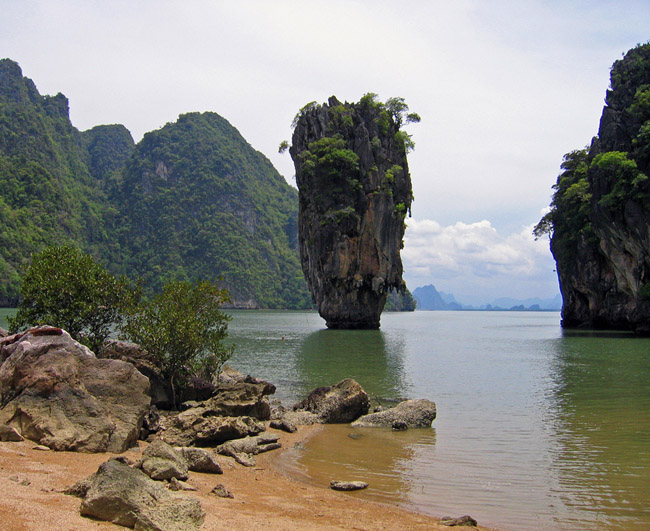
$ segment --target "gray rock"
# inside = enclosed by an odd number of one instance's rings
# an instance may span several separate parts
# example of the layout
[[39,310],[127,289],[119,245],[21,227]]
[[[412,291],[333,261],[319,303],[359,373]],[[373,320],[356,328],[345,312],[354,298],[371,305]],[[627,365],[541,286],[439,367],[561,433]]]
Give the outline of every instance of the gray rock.
[[168,486],[169,490],[176,491],[199,491],[195,486],[190,485],[184,481],[181,481],[175,478],[171,478]]
[[395,431],[405,431],[409,428],[406,422],[398,420],[397,420],[392,423],[392,430]]
[[164,377],[160,363],[144,349],[137,344],[125,341],[111,339],[107,339],[104,343],[100,352],[97,356],[99,358],[116,359],[128,362],[134,365],[143,375],[147,377],[150,383],[149,393],[152,405],[163,408],[169,408],[173,406],[172,401],[172,392],[170,383]]
[[203,448],[187,447],[183,447],[179,449],[179,451],[188,466],[189,470],[196,472],[218,474],[222,474],[223,472],[221,467],[213,453]]
[[3,329],[5,328],[0,327],[0,338],[2,338],[6,337],[10,335],[8,331],[9,330]]
[[184,447],[191,446],[215,446],[230,440],[258,434],[265,430],[265,425],[250,417],[224,417],[210,416],[205,408],[194,408],[175,414],[161,416],[161,428],[155,436],[171,445]]
[[141,471],[130,467],[116,460],[110,460],[100,466],[97,472],[88,479],[88,484],[80,509],[81,515],[140,530],[181,531],[198,529],[206,516],[197,499],[172,494],[159,483],[153,481]]
[[334,490],[343,491],[349,491],[360,490],[364,489],[368,487],[368,483],[361,481],[340,481],[332,480],[330,483],[330,488]]
[[280,420],[274,420],[270,422],[270,427],[274,429],[282,430],[288,433],[296,433],[297,429],[296,425],[286,419]]
[[222,484],[217,484],[210,492],[210,493],[223,498],[234,498],[234,495]]
[[182,454],[173,449],[170,445],[160,440],[155,440],[146,448],[142,455],[141,463],[141,467],[144,473],[154,480],[169,480],[173,478],[184,480],[188,478],[188,466]]
[[332,386],[322,387],[316,389],[305,399],[294,406],[294,411],[307,411],[313,413],[319,417],[319,421],[323,423],[348,423],[367,413],[370,406],[369,396],[356,381],[348,378]]
[[0,427],[0,441],[7,442],[19,442],[25,440],[16,429],[10,426],[2,424]]
[[54,327],[42,327],[0,339],[0,360],[5,360],[0,367],[0,422],[16,428],[22,436],[54,450],[121,453],[136,443],[144,416],[150,405],[149,382],[132,364],[118,360],[98,359],[88,348],[73,340],[67,332]]
[[464,526],[477,527],[477,521],[470,516],[466,515],[458,518],[446,517],[442,518],[439,522],[440,525],[451,526]]
[[216,448],[217,453],[233,457],[236,461],[244,466],[255,466],[255,460],[252,456],[268,451],[281,448],[281,443],[278,442],[279,437],[271,436],[255,436],[229,441],[221,445]]
[[400,426],[406,425],[407,428],[429,428],[436,415],[436,407],[434,403],[426,399],[419,399],[415,400],[409,400],[402,402],[396,406],[377,413],[372,413],[361,417],[350,425],[353,427],[392,427],[394,423],[399,423]]

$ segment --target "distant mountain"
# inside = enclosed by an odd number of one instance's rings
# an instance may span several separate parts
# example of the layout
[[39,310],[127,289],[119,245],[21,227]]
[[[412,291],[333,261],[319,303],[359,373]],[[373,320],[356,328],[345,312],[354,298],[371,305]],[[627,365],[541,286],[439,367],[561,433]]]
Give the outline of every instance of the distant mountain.
[[421,310],[458,310],[463,309],[462,305],[458,303],[452,295],[446,294],[442,294],[438,292],[434,285],[428,285],[423,287],[419,287],[413,290],[413,296],[417,302],[417,308]]
[[516,307],[523,307],[527,309],[534,307],[541,310],[561,310],[562,306],[562,298],[560,294],[558,294],[552,299],[529,298],[523,300],[504,297],[496,299],[490,303],[491,308],[508,309]]
[[531,298],[522,300],[518,299],[502,297],[496,299],[488,304],[477,307],[470,305],[465,305],[457,301],[453,295],[442,292],[438,292],[434,285],[428,285],[423,287],[419,287],[413,290],[413,295],[417,302],[417,309],[422,310],[474,310],[497,311],[505,310],[516,311],[559,311],[562,306],[562,298],[560,294],[552,299]]
[[19,64],[6,58],[0,61],[0,306],[14,306],[18,303],[21,274],[32,253],[52,244],[73,243],[98,258],[111,272],[144,279],[146,290],[155,291],[167,280],[223,279],[222,284],[230,290],[236,307],[307,308],[312,304],[301,269],[297,246],[297,191],[287,184],[265,156],[253,149],[232,125],[215,113],[190,113],[156,131],[148,133],[136,146],[129,132],[123,125],[102,125],[80,133],[70,122],[67,98],[61,94],[41,97],[33,81],[23,76]]

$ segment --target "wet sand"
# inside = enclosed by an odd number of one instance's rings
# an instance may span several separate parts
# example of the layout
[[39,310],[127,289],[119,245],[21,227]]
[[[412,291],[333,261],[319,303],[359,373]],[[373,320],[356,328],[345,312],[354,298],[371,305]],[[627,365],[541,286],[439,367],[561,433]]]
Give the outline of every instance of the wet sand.
[[[188,482],[199,490],[183,494],[198,497],[207,516],[201,530],[314,530],[318,529],[391,530],[448,530],[453,528],[438,525],[438,519],[393,506],[360,499],[346,493],[331,491],[327,485],[320,487],[304,484],[289,477],[273,463],[281,452],[304,440],[321,426],[301,427],[295,435],[268,430],[279,435],[284,448],[257,456],[257,465],[251,468],[243,467],[227,457],[217,456],[224,471],[223,476],[191,472]],[[43,530],[72,531],[90,529],[125,529],[118,526],[85,518],[79,515],[80,499],[60,493],[60,491],[95,472],[98,466],[115,454],[92,454],[35,450],[33,441],[18,442],[0,442],[0,528],[7,530]],[[213,487],[220,483],[233,493],[234,499],[220,498],[210,493]],[[136,461],[146,443],[140,443],[140,447],[123,454]]]

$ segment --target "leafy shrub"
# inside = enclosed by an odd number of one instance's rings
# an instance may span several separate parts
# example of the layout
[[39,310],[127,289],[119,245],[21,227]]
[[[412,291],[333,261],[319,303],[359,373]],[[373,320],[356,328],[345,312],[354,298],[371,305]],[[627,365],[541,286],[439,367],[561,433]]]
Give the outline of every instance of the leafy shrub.
[[124,311],[137,299],[138,292],[130,289],[128,281],[123,277],[118,279],[109,273],[90,255],[72,246],[51,246],[32,256],[32,261],[23,278],[22,287],[22,299],[15,317],[9,319],[10,329],[14,332],[33,326],[50,325],[65,329],[75,339],[83,343],[96,352],[109,334],[112,326],[120,322]]
[[195,284],[184,281],[171,281],[164,286],[162,293],[142,302],[127,315],[121,330],[124,337],[140,345],[161,364],[165,377],[170,381],[174,396],[173,401],[176,406],[176,389],[185,387],[191,378],[196,376],[211,381],[232,354],[234,346],[226,347],[222,342],[227,336],[227,325],[231,318],[220,310],[222,305],[230,300],[227,291],[208,281],[201,281]]

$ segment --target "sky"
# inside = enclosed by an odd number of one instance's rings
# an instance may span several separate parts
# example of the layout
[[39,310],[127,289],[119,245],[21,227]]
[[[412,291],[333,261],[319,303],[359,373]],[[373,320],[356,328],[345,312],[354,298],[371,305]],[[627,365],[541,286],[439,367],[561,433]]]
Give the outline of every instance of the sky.
[[547,209],[564,153],[587,146],[597,133],[612,63],[634,46],[650,41],[650,3],[646,0],[482,0],[427,1],[345,0],[0,0],[0,55],[17,61],[42,94],[62,93],[69,98],[71,122],[81,131],[100,124],[123,123],[136,139],[190,111],[213,111],[228,119],[253,147],[267,156],[289,183],[295,184],[293,164],[288,153],[278,154],[279,142],[290,139],[293,116],[309,101],[325,102],[332,94],[345,101],[358,101],[366,92],[376,92],[381,100],[400,95],[423,120],[407,127],[417,145],[408,158],[415,198],[403,249],[404,277],[411,290],[430,283],[466,304],[484,304],[500,296],[553,298],[559,289],[547,238],[535,242],[530,230]]

